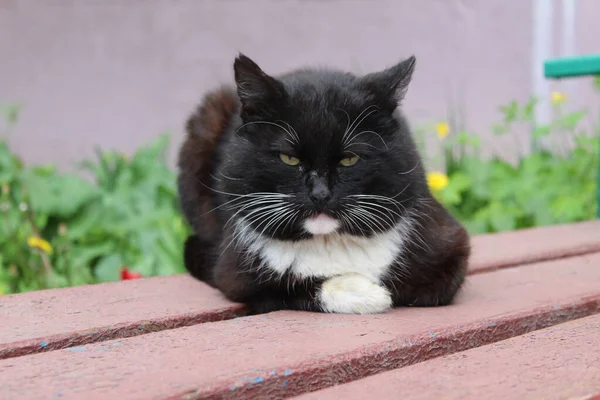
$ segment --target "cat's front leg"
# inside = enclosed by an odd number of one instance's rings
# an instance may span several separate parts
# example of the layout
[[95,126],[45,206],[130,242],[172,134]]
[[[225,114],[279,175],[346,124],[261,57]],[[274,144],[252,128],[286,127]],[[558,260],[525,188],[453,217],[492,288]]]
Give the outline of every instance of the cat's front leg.
[[333,313],[360,314],[371,314],[382,313],[390,309],[393,303],[391,293],[384,287],[359,274],[352,273],[336,276],[325,280],[322,284],[318,294],[318,300],[323,311]]
[[250,314],[258,314],[286,309],[319,312],[351,314],[373,314],[382,313],[390,309],[393,303],[391,293],[384,287],[359,274],[352,273],[332,277],[324,280],[320,279],[310,279],[294,286],[292,290],[277,289],[265,287],[259,292],[246,300]]

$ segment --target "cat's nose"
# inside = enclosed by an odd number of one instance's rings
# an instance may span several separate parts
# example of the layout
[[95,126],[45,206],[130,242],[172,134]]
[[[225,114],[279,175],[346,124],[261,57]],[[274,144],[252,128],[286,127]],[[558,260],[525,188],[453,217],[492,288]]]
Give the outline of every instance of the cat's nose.
[[311,174],[309,181],[309,197],[311,200],[317,207],[322,208],[328,203],[332,196],[332,194],[327,184],[324,179],[320,177],[316,174]]
[[317,207],[324,207],[328,203],[331,198],[331,193],[329,189],[325,186],[320,186],[310,191],[309,197]]

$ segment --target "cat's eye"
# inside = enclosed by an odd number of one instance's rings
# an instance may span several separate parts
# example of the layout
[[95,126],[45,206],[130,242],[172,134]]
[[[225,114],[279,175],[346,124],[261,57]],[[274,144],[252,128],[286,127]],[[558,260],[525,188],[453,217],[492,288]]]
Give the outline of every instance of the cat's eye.
[[297,158],[283,153],[280,153],[280,159],[286,164],[292,166],[297,166],[300,162],[301,161]]
[[360,158],[357,156],[350,156],[352,157],[347,157],[341,160],[340,159],[340,164],[345,167],[349,167],[354,165],[358,162]]

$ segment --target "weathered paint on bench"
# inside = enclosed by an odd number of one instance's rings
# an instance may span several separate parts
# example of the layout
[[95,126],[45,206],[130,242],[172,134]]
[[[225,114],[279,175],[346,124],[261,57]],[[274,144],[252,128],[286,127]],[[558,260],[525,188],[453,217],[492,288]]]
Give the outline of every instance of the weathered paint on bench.
[[331,388],[297,397],[296,400],[362,400],[372,397],[379,400],[414,399],[462,399],[588,399],[600,394],[600,314],[555,326],[496,343],[442,357]]
[[0,396],[23,399],[33,399],[59,397],[63,399],[129,399],[282,398],[327,387],[504,339],[573,319],[600,312],[600,253],[472,275],[455,305],[449,307],[400,309],[378,316],[331,315],[312,313],[280,312],[164,331],[136,337],[8,359],[0,360]]
[[[124,338],[169,329],[232,318],[243,314],[243,306],[228,302],[216,291],[186,275],[182,275],[47,291],[0,297],[0,318],[7,329],[0,330],[0,359],[82,345],[111,339]],[[473,237],[473,254],[470,272],[477,273],[524,264],[600,251],[600,220],[583,223],[477,236]]]

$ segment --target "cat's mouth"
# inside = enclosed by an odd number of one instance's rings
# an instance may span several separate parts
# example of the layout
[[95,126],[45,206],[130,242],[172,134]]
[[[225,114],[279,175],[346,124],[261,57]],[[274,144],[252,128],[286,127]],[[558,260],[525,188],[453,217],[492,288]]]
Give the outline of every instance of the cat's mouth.
[[340,222],[336,219],[331,216],[324,213],[318,213],[307,218],[304,222],[304,229],[309,233],[316,235],[325,235],[330,234],[338,230],[340,226]]

